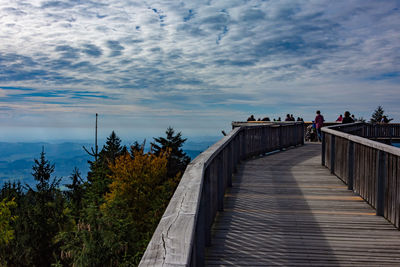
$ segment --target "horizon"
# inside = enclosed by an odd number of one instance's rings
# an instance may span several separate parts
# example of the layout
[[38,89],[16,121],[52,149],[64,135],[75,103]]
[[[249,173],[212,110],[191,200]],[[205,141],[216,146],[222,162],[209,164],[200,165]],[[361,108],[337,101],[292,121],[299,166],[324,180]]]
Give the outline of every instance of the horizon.
[[257,117],[284,118],[287,112],[311,121],[319,109],[327,121],[333,121],[347,110],[367,120],[378,105],[383,106],[385,113],[400,122],[399,102],[400,68],[400,2],[395,0],[381,1],[271,1],[254,0],[250,1],[234,0],[173,2],[169,1],[109,1],[105,4],[92,1],[44,1],[5,0],[0,11],[0,33],[3,40],[0,44],[0,140],[42,140],[69,139],[90,140],[93,135],[95,113],[99,113],[99,136],[105,138],[113,129],[123,139],[133,137],[161,136],[169,125],[186,136],[220,136],[221,130],[230,131],[231,121],[245,121],[252,113]]
[[[90,128],[71,128],[73,129],[58,128],[20,127],[23,131],[7,128],[3,128],[0,134],[0,142],[19,143],[42,142],[52,144],[66,143],[70,142],[75,143],[94,143],[95,124],[93,121],[93,126]],[[147,129],[143,129],[138,133],[134,129],[132,134],[131,129],[104,129],[98,128],[98,141],[104,143],[113,130],[123,142],[127,144],[137,141],[137,142],[153,140],[154,137],[164,136],[166,128],[164,129],[153,129],[149,131]],[[196,142],[199,141],[219,138],[218,140],[223,137],[222,131],[229,133],[232,129],[231,123],[228,125],[215,129],[207,129],[207,131],[197,134],[191,129],[187,135],[183,130],[174,128],[175,132],[181,132],[183,137],[190,141]],[[335,122],[337,117],[345,112],[340,113],[333,119],[334,116],[329,116],[328,118],[321,112],[324,117],[326,122]],[[283,115],[269,118],[272,120],[279,117],[284,121],[286,114]],[[304,121],[312,121],[314,118],[309,119],[305,117]],[[361,116],[356,119],[361,117],[369,121],[370,117],[366,118]],[[236,120],[245,122],[247,118],[240,120]],[[390,123],[399,123],[394,120]],[[255,116],[255,118],[263,118]],[[25,134],[29,131],[29,135]]]

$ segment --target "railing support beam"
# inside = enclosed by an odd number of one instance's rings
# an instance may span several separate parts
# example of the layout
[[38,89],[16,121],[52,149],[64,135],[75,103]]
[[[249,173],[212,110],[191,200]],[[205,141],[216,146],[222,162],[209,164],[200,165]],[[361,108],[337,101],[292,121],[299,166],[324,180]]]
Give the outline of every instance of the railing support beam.
[[348,143],[348,149],[347,153],[348,163],[348,177],[347,181],[348,186],[348,190],[353,190],[353,185],[354,167],[354,142],[353,142],[349,140]]
[[325,157],[326,145],[325,141],[327,140],[325,140],[326,136],[325,132],[322,132],[322,145],[321,158],[321,162],[322,166],[325,166]]
[[376,195],[377,200],[376,215],[380,216],[384,216],[384,210],[385,194],[386,174],[386,153],[380,150],[376,153],[378,153],[377,161],[378,165],[377,172],[377,197]]
[[335,137],[334,135],[330,135],[331,140],[330,147],[330,170],[331,174],[333,174],[336,172],[334,171],[335,165]]

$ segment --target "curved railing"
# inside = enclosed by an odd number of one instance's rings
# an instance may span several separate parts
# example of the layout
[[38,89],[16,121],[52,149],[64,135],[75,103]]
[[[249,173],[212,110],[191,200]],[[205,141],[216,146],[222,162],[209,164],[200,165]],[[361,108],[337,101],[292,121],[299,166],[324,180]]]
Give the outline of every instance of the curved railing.
[[303,123],[268,123],[264,124],[245,124],[232,130],[229,134],[197,157],[189,164],[164,214],[161,219],[145,252],[139,266],[202,266],[204,262],[205,247],[211,245],[211,228],[216,213],[223,210],[224,193],[226,188],[232,184],[232,174],[240,160],[292,146],[304,144],[304,138]]
[[391,222],[398,228],[400,228],[400,148],[395,147],[371,140],[385,137],[396,138],[400,137],[400,124],[376,124],[354,123],[352,124],[341,125],[322,128],[323,135],[322,150],[322,164],[328,168],[345,183],[348,185],[348,189],[354,191],[367,201],[370,205],[376,209],[376,214],[383,216]]

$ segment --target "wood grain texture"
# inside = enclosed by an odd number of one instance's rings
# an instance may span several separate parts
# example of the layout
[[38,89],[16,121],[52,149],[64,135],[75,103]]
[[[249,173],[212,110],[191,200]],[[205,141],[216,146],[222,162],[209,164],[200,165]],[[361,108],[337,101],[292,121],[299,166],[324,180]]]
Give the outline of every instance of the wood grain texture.
[[[354,135],[351,133],[347,133],[340,130],[344,130],[343,125],[341,129],[337,126],[331,126],[329,127],[324,127],[323,126],[322,131],[326,133],[326,134],[338,136],[362,145],[369,146],[369,147],[384,151],[391,154],[395,155],[400,156],[400,149],[396,147],[381,143],[368,139],[366,138],[374,138],[371,136],[362,137],[360,136]],[[397,125],[392,125],[395,126],[397,129]]]
[[[206,253],[206,266],[376,266],[398,266],[400,262],[400,232],[383,217],[375,216],[375,212],[362,198],[347,190],[347,186],[327,169],[320,164],[320,145],[308,143],[304,146],[247,161],[240,165],[232,180],[233,185],[225,195],[224,211],[217,214],[216,221],[213,227],[211,244]],[[354,147],[360,153],[370,153],[371,160],[375,159],[372,152],[360,151],[361,147]],[[398,158],[390,160],[392,165],[398,164]],[[371,170],[369,166],[358,164],[367,171]],[[358,177],[357,187],[361,188],[360,181],[364,178]],[[400,186],[390,181],[396,189]],[[396,174],[392,170],[392,177]],[[393,214],[398,217],[398,213]]]
[[161,220],[154,233],[140,262],[139,266],[202,266],[204,262],[204,253],[205,247],[211,243],[211,228],[217,212],[223,210],[224,195],[226,187],[231,185],[231,177],[228,179],[227,175],[231,176],[239,161],[245,159],[303,143],[303,123],[292,122],[284,124],[252,124],[233,129],[230,133],[201,154],[189,164]]
[[[333,154],[339,157],[331,158],[324,164],[341,179],[347,184],[346,174],[352,172],[353,176],[353,186],[349,186],[374,208],[377,214],[385,217],[398,228],[400,228],[399,218],[400,210],[400,203],[398,185],[400,181],[399,171],[400,167],[397,163],[400,157],[400,149],[396,147],[380,143],[366,138],[378,138],[390,136],[390,138],[400,137],[400,124],[381,124],[359,123],[331,126],[323,129],[325,136],[324,145],[332,148],[333,137],[336,141],[334,148],[336,152]],[[350,142],[353,142],[354,150],[352,164],[352,170],[349,169],[350,161],[348,155],[343,154],[345,144]],[[328,155],[325,152],[328,158],[332,153]]]

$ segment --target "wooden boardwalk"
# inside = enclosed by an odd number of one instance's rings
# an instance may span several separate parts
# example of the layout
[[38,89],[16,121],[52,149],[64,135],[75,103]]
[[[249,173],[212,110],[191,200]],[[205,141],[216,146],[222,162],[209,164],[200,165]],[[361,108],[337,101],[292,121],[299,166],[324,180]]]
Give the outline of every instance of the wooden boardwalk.
[[207,249],[206,258],[206,265],[231,266],[353,266],[400,266],[400,232],[384,218],[375,215],[375,211],[359,197],[355,195],[335,176],[330,174],[329,170],[321,165],[320,151],[322,147],[318,144],[306,144],[305,146],[247,161],[239,166],[238,172],[233,179],[233,187],[227,191],[225,198],[224,211],[217,215],[212,234],[212,246]]

